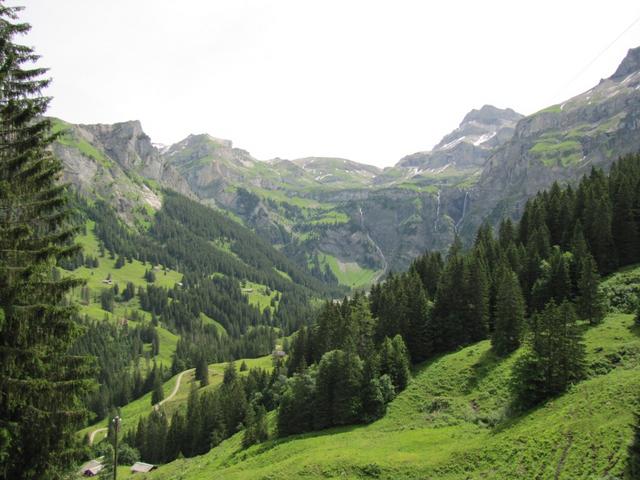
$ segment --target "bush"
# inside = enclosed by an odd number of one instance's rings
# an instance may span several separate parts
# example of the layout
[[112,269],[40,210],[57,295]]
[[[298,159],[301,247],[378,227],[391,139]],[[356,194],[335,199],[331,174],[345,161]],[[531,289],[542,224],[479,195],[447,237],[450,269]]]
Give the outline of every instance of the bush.
[[140,460],[140,454],[137,449],[132,447],[126,443],[121,443],[118,447],[118,465],[131,465]]
[[632,270],[622,272],[604,281],[601,285],[602,291],[609,301],[610,311],[617,313],[633,313],[637,307],[638,299],[640,296],[640,267]]

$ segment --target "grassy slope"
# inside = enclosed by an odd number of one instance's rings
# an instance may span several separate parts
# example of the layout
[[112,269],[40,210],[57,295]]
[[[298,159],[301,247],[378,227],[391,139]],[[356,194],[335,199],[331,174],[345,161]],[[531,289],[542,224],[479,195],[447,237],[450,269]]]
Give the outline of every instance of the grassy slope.
[[[131,282],[137,287],[148,285],[144,277],[144,272],[152,267],[146,265],[137,260],[130,262],[125,262],[124,266],[119,269],[115,268],[116,259],[110,259],[107,254],[103,257],[98,257],[99,243],[93,232],[94,222],[87,221],[87,234],[77,236],[77,242],[83,246],[85,256],[94,256],[98,258],[100,265],[96,268],[81,267],[74,271],[75,276],[87,279],[87,284],[94,294],[99,293],[101,289],[109,287],[101,282],[110,274],[114,285],[118,284],[121,290],[126,286],[127,282]],[[182,279],[182,274],[175,271],[170,271],[155,270],[156,280],[154,284],[161,287],[171,288]]]
[[411,384],[390,406],[386,417],[370,425],[347,427],[271,441],[244,451],[240,448],[240,433],[206,455],[161,466],[149,479],[208,479],[215,472],[216,477],[231,479],[331,478],[427,478],[450,479],[483,478],[604,478],[609,474],[623,479],[626,460],[626,447],[631,437],[632,412],[640,390],[640,331],[632,328],[633,316],[613,313],[602,324],[587,331],[585,338],[588,355],[587,363],[592,375],[564,395],[518,417],[505,420],[508,409],[510,368],[519,353],[500,361],[491,354],[489,341],[485,341],[438,358],[419,367]]
[[[280,292],[276,290],[270,290],[267,286],[257,283],[249,281],[246,281],[246,285],[242,290],[244,295],[246,295],[249,303],[257,308],[262,312],[267,308],[269,308],[273,314],[275,312],[275,308],[270,305],[272,300]],[[278,303],[276,300],[275,304],[277,308]]]
[[321,253],[319,256],[320,263],[323,267],[328,264],[340,284],[347,286],[353,289],[357,289],[369,287],[376,276],[378,272],[368,268],[364,268],[354,262],[343,263],[339,262],[337,258],[329,254]]

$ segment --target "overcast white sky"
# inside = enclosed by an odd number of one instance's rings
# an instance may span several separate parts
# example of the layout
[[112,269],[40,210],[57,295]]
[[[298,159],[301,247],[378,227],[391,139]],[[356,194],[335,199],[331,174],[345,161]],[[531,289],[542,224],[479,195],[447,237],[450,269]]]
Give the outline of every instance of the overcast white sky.
[[54,82],[47,93],[55,97],[49,113],[75,123],[110,123],[138,118],[154,142],[170,144],[196,132],[230,139],[260,159],[335,155],[381,166],[392,165],[406,154],[429,149],[456,126],[468,111],[488,103],[528,114],[582,92],[613,72],[629,48],[640,46],[640,21],[627,31],[590,66],[591,62],[640,16],[638,0],[578,1],[482,1],[222,0],[210,1],[188,0],[11,0],[8,4],[27,6],[22,16],[34,27],[25,42],[43,56],[41,65],[50,67]]

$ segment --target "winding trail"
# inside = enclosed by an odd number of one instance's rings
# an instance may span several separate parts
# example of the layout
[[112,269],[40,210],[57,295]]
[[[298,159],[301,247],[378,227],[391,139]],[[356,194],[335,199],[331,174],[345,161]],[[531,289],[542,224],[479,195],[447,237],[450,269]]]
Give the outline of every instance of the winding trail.
[[176,383],[173,390],[170,395],[165,398],[152,407],[156,410],[165,403],[171,400],[177,393],[180,387],[180,384],[183,376],[187,373],[195,370],[195,368],[191,368],[180,373],[177,378]]
[[107,431],[109,429],[105,427],[106,428],[100,428],[95,430],[90,433],[89,440],[89,445],[92,445],[94,441],[95,435],[101,432]]
[[[182,379],[185,374],[195,370],[196,369],[192,368],[184,371],[179,374],[176,380],[176,383],[171,393],[165,398],[161,401],[154,405],[153,404],[153,409],[156,410],[165,403],[173,399],[178,392],[181,384]],[[93,444],[95,437],[98,433],[107,431],[109,429],[107,427],[103,427],[92,431],[89,437],[89,445]]]

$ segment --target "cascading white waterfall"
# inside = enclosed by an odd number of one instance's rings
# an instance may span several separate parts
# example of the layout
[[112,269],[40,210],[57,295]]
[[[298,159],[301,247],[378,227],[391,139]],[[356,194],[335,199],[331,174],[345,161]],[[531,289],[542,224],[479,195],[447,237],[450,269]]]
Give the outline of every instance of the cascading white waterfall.
[[465,194],[463,202],[462,214],[458,221],[455,225],[455,231],[457,232],[459,227],[465,216],[468,202],[469,191],[465,191]]
[[441,193],[439,189],[436,197],[437,203],[436,210],[436,214],[434,222],[434,231],[436,231],[437,233],[438,227],[438,223],[440,208],[440,197]]

